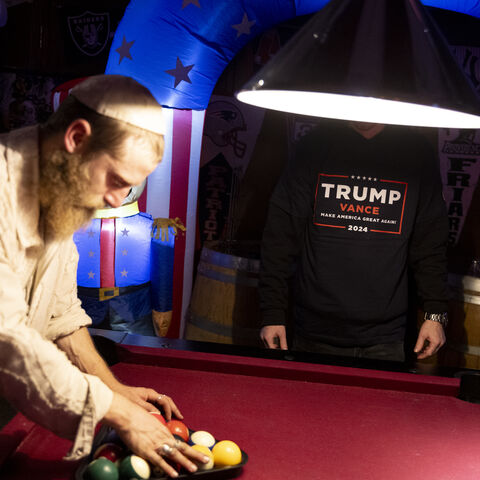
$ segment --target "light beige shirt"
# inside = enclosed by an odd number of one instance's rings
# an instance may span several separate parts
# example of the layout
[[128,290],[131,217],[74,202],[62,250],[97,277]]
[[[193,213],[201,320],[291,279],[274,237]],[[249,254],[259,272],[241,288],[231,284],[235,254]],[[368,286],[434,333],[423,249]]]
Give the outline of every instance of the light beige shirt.
[[81,307],[76,290],[76,272],[78,256],[73,240],[45,240],[42,231],[38,195],[39,165],[38,127],[29,127],[0,136],[0,394],[27,417],[61,436],[74,440],[73,446],[66,458],[77,459],[90,453],[95,426],[108,410],[114,394],[99,378],[83,373],[71,363],[64,352],[57,348],[55,340],[92,323]]

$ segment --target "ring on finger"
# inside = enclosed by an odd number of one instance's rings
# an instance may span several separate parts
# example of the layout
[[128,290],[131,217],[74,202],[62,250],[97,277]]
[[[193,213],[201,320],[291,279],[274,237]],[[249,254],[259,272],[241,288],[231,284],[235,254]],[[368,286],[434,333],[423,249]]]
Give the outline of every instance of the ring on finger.
[[178,439],[175,439],[174,445],[173,448],[180,449],[182,446],[183,442]]
[[175,447],[173,447],[165,443],[165,444],[162,445],[159,450],[161,450],[161,454],[164,454],[170,456],[174,451]]
[[165,395],[161,394],[159,394],[157,398],[157,401],[161,401]]

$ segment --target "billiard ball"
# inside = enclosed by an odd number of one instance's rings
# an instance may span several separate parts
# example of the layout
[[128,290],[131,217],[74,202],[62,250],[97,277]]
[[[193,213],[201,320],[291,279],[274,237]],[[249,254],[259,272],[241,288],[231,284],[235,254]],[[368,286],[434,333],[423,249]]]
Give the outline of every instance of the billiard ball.
[[242,454],[240,448],[233,442],[228,440],[224,440],[215,444],[212,450],[215,466],[229,466],[236,465],[241,462],[242,458]]
[[103,439],[103,443],[113,443],[117,444],[121,446],[123,445],[123,442],[116,431],[113,429],[109,429],[109,430]]
[[215,444],[215,438],[209,432],[199,430],[201,431],[196,431],[190,435],[190,443],[193,445],[197,444],[198,445],[203,445],[209,448],[212,448]]
[[116,463],[123,458],[124,454],[124,450],[118,444],[112,443],[104,443],[97,448],[94,453],[93,458],[96,459],[100,457],[104,457],[114,463]]
[[212,451],[207,447],[203,445],[193,445],[192,448],[196,450],[209,457],[211,459],[206,464],[200,461],[193,460],[194,462],[197,466],[200,471],[213,469],[214,465],[214,457]]
[[189,431],[186,425],[182,422],[181,421],[172,419],[173,420],[168,421],[166,425],[172,434],[174,434],[179,435],[186,443],[189,439]]
[[120,464],[119,471],[121,478],[132,479],[137,479],[144,480],[150,478],[150,467],[148,463],[142,458],[136,455],[129,455],[122,460]]
[[159,412],[151,411],[149,413],[159,420],[163,425],[167,425],[165,424],[167,423],[164,418]]
[[119,480],[119,471],[116,465],[112,462],[104,457],[101,457],[96,459],[89,463],[87,467],[85,472],[85,476],[86,480]]

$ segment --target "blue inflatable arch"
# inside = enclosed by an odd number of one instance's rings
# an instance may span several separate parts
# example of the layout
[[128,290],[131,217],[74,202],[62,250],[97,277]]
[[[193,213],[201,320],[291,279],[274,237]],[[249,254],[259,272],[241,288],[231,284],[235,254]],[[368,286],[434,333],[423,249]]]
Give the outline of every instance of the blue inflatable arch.
[[[128,6],[114,38],[106,71],[132,76],[150,89],[161,105],[173,108],[202,110],[206,108],[212,91],[221,73],[238,51],[255,36],[275,25],[288,19],[320,10],[329,0],[151,0],[132,0]],[[422,0],[424,5],[442,8],[480,17],[480,2],[476,0]]]
[[[192,276],[195,241],[197,189],[204,114],[214,87],[221,73],[239,50],[254,37],[279,23],[298,16],[312,13],[324,7],[329,0],[131,0],[115,34],[105,73],[131,76],[148,88],[165,110],[167,128],[164,158],[154,173],[149,177],[147,187],[147,212],[158,218],[167,218],[186,227],[186,236],[177,236],[174,250],[172,323],[167,336],[181,337],[193,282]],[[480,2],[476,0],[423,0],[423,4],[480,17]]]

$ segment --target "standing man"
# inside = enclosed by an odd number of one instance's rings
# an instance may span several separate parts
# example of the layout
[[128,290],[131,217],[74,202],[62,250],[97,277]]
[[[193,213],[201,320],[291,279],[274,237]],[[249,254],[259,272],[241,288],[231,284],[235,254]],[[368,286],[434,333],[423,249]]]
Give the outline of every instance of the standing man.
[[0,136],[0,326],[0,394],[27,417],[59,435],[73,440],[74,444],[67,458],[76,459],[89,454],[97,421],[112,426],[131,450],[174,477],[179,474],[163,459],[166,455],[192,472],[197,469],[189,458],[200,460],[204,458],[185,444],[175,441],[169,431],[147,412],[161,405],[168,419],[172,413],[183,418],[171,398],[151,389],[129,387],[118,382],[96,351],[86,327],[92,322],[82,309],[76,294],[76,270],[78,257],[72,238],[73,233],[92,218],[95,210],[104,206],[119,207],[132,186],[140,184],[156,167],[162,156],[164,127],[162,110],[149,91],[131,78],[115,75],[99,75],[88,79],[73,89],[70,96],[44,125],[29,127]]
[[447,321],[446,284],[447,275],[446,254],[448,227],[439,174],[432,149],[424,137],[407,128],[363,123],[348,123],[331,121],[315,129],[300,141],[295,157],[279,182],[272,197],[263,237],[259,293],[263,319],[261,337],[268,348],[287,348],[286,329],[289,284],[292,288],[293,306],[293,349],[320,353],[403,361],[408,302],[407,267],[413,270],[419,296],[426,314],[414,350],[420,359],[434,354],[445,342],[444,327]]

